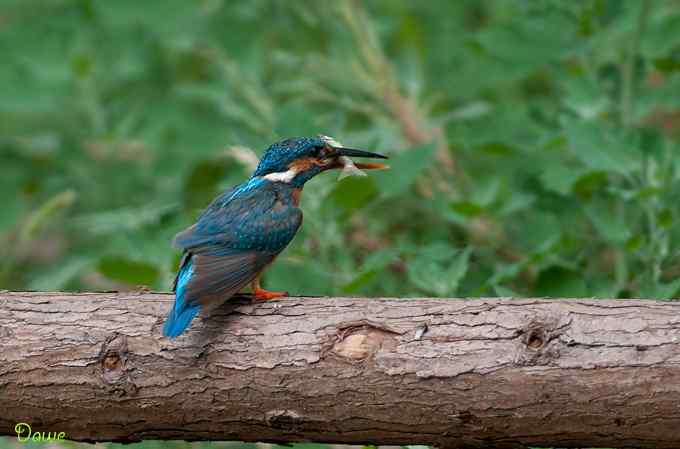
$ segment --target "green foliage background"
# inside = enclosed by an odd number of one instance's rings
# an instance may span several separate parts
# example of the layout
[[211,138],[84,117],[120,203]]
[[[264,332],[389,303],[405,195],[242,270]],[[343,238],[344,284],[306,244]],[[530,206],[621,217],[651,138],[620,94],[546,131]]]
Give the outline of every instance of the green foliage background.
[[392,170],[339,181],[328,173],[311,182],[303,195],[305,222],[300,235],[266,275],[265,286],[304,295],[481,296],[673,297],[679,291],[680,109],[680,2],[673,0],[487,0],[367,1],[181,0],[1,0],[0,11],[0,153],[2,205],[0,212],[0,288],[49,290],[150,288],[169,290],[179,256],[169,245],[174,234],[187,226],[220,190],[246,179],[255,159],[273,140],[296,135],[329,134],[348,145],[390,154]]

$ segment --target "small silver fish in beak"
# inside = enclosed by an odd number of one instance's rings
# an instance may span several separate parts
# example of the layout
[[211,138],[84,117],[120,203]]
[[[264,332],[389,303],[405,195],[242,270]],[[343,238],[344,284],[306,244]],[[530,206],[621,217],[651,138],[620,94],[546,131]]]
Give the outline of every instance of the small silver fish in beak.
[[379,169],[390,168],[387,165],[378,163],[355,163],[349,156],[359,157],[386,158],[386,156],[361,150],[357,150],[343,147],[343,145],[332,137],[323,135],[318,135],[318,137],[331,147],[337,151],[337,168],[341,168],[338,181],[350,176],[368,176],[360,169]]

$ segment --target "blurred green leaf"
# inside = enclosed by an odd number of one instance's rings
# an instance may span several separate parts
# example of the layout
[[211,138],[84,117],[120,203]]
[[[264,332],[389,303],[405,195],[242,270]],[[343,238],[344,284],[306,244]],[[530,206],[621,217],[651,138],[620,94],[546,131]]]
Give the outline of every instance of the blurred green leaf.
[[[493,27],[487,27],[477,35],[479,42],[486,51],[495,57],[506,62],[512,61],[516,67],[508,75],[516,71],[520,73],[526,73],[538,66],[558,59],[576,48],[581,41],[575,36],[576,28],[563,17],[553,10],[553,14],[546,14],[540,18],[528,16],[523,21],[508,21]],[[562,33],[555,33],[554,29],[560,29]]]
[[515,298],[521,296],[515,291],[511,289],[504,286],[499,285],[495,285],[497,286],[494,286],[494,291],[497,296],[502,297],[506,297]]
[[83,272],[94,265],[94,258],[77,256],[62,261],[58,264],[51,266],[35,275],[29,285],[30,290],[43,291],[55,291],[62,290],[73,280]]
[[372,253],[367,256],[363,263],[360,271],[353,279],[342,287],[343,293],[355,293],[359,291],[375,279],[380,277],[382,271],[386,269],[390,264],[399,260],[399,249],[395,248],[387,248],[389,249],[380,250]]
[[673,216],[672,212],[669,208],[665,208],[660,210],[657,216],[658,224],[663,228],[667,229],[671,227],[673,223]]
[[421,290],[439,297],[443,297],[455,295],[458,289],[459,283],[467,272],[471,248],[466,248],[465,250],[457,251],[451,249],[449,258],[453,255],[453,260],[448,267],[440,263],[434,258],[420,257],[410,262],[408,272],[410,280]]
[[431,241],[426,246],[418,246],[415,250],[414,256],[420,258],[430,260],[437,262],[446,262],[451,260],[452,256],[458,252],[458,249],[452,248],[449,242],[442,240]]
[[[3,211],[0,214],[0,234],[8,231],[15,226],[20,216],[22,209],[23,209],[21,199],[16,195],[9,195],[3,207]],[[2,188],[1,184],[0,188]]]
[[592,171],[584,174],[578,178],[572,187],[572,192],[582,199],[589,199],[596,193],[605,189],[608,183],[608,178],[607,173],[600,171]]
[[342,288],[342,292],[349,294],[355,293],[359,291],[368,284],[375,279],[379,275],[379,271],[377,269],[363,270],[359,275],[355,276],[351,281],[345,284]]
[[377,185],[381,195],[385,197],[394,197],[402,194],[414,183],[417,178],[432,161],[435,154],[435,144],[429,144],[411,148],[390,156],[388,163],[391,169],[375,172],[371,172],[370,176],[375,177]]
[[457,257],[447,270],[446,275],[448,279],[451,292],[457,292],[460,282],[468,271],[469,265],[469,261],[472,250],[472,248],[468,247],[459,253]]
[[518,153],[517,149],[506,143],[502,142],[489,142],[479,146],[476,151],[479,151],[491,154],[503,156],[511,156]]
[[653,61],[654,67],[658,70],[665,73],[669,73],[676,72],[680,71],[680,57],[668,57],[664,58],[658,58]]
[[508,215],[522,211],[530,209],[531,206],[533,206],[536,200],[536,196],[535,195],[519,191],[513,193],[511,197],[503,203],[499,211],[499,214],[504,215]]
[[93,213],[79,216],[73,221],[76,227],[92,235],[98,236],[116,233],[117,232],[136,230],[144,226],[157,223],[161,220],[163,216],[177,209],[177,203],[169,204],[151,204],[143,207],[135,208],[127,208],[109,211]]
[[[302,102],[295,101],[284,105],[277,110],[277,125],[276,134],[282,138],[298,136],[313,136],[319,133],[319,128],[314,124],[318,121],[314,116]],[[320,134],[326,134],[324,131]]]
[[546,189],[550,190],[565,196],[571,193],[574,185],[586,172],[582,169],[576,169],[566,166],[563,164],[556,163],[554,164],[549,164],[541,174],[541,180]]
[[464,216],[469,217],[475,217],[480,215],[483,213],[484,209],[480,206],[469,201],[458,201],[451,204],[451,209],[455,212]]
[[548,297],[561,297],[565,298],[574,297],[582,297],[587,296],[587,288],[580,273],[575,271],[556,266],[553,266],[540,273],[535,287],[537,295]]
[[668,283],[659,283],[655,285],[647,285],[641,290],[641,294],[643,298],[647,298],[664,300],[678,297],[677,294],[680,289],[680,279],[676,279]]
[[109,279],[126,283],[134,286],[138,285],[147,286],[153,285],[158,277],[159,273],[156,267],[146,262],[136,261],[121,257],[109,256],[101,259],[97,266],[98,271]]
[[596,122],[588,121],[570,122],[567,132],[567,136],[571,152],[578,157],[585,166],[590,167],[593,171],[610,172],[626,175],[639,168],[639,162],[631,151],[626,147],[624,142],[618,139],[611,138],[610,134],[614,132],[612,129],[606,130]]
[[230,167],[236,165],[224,158],[217,160],[208,160],[198,163],[191,171],[185,182],[183,190],[183,196],[185,207],[189,210],[197,209],[206,207],[210,202],[218,193],[218,186]]
[[377,190],[375,181],[370,177],[348,177],[339,181],[329,196],[330,199],[348,211],[352,211],[361,208],[377,196]]
[[615,214],[608,210],[609,205],[603,202],[592,202],[586,206],[585,211],[595,228],[604,240],[610,243],[617,244],[622,244],[630,239],[631,233],[624,221],[614,215]]

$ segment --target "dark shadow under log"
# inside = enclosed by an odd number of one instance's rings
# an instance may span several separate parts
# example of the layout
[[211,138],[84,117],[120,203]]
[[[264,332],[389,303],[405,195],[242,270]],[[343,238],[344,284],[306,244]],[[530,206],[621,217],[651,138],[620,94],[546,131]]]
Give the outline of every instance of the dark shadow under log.
[[287,298],[263,303],[242,299],[195,320],[187,334],[173,341],[161,337],[162,320],[171,304],[171,295],[151,293],[56,293],[0,292],[0,435],[13,435],[16,422],[27,422],[37,431],[64,431],[69,439],[84,441],[134,441],[146,439],[227,440],[287,442],[294,441],[389,444],[433,444],[441,447],[510,448],[531,446],[680,448],[680,303],[645,300],[491,299]]

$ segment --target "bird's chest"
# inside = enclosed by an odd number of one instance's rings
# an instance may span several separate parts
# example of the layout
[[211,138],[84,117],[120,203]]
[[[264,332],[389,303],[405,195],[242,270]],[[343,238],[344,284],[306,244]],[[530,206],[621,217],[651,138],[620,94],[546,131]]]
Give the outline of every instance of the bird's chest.
[[287,185],[277,185],[274,190],[273,203],[271,207],[272,212],[277,213],[289,212],[292,209],[298,209],[300,204],[301,188],[297,188]]
[[300,198],[302,190],[301,188],[296,188],[292,190],[291,195],[293,203],[297,208],[300,204]]

